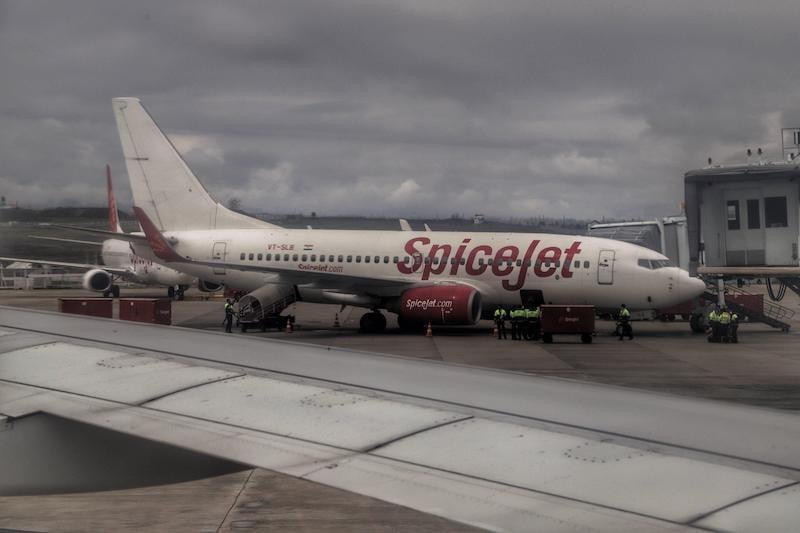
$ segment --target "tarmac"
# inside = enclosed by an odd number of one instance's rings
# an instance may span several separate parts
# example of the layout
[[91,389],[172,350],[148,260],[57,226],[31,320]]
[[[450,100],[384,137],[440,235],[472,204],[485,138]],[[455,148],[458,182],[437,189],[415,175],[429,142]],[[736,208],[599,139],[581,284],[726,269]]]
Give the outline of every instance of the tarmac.
[[[499,341],[491,335],[491,323],[485,321],[474,327],[434,327],[432,338],[423,332],[399,332],[393,315],[387,315],[389,327],[385,334],[358,334],[358,321],[364,310],[358,308],[298,303],[286,311],[298,317],[293,333],[234,330],[231,335],[274,337],[317,344],[525,372],[789,410],[800,410],[800,299],[789,293],[781,304],[798,312],[788,334],[759,323],[741,324],[738,344],[708,344],[704,335],[691,333],[686,322],[634,322],[634,339],[621,341],[612,335],[614,323],[600,320],[592,344],[582,344],[577,336],[556,336],[553,344],[508,339]],[[0,528],[34,531],[138,530],[181,531],[352,531],[356,530],[473,531],[468,527],[373,499],[258,469],[188,483],[100,493],[0,498]],[[190,290],[186,301],[172,302],[173,325],[222,332],[223,300]],[[0,304],[58,311],[58,297],[95,296],[85,291],[69,290],[8,291],[0,291]],[[148,289],[123,289],[123,296],[162,296],[162,291]],[[333,323],[338,312],[339,328]]]

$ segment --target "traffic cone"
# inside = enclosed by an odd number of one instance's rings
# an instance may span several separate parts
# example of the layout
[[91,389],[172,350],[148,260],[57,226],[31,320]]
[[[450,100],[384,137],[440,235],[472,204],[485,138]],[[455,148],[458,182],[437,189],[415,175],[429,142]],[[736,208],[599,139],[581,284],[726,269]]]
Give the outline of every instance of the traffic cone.
[[285,332],[286,330],[286,333],[292,333],[293,331],[293,327],[292,322],[291,320],[287,320]]
[[338,311],[335,315],[335,318],[333,326],[335,328],[341,328],[338,315]]
[[497,324],[495,322],[494,330],[493,328],[492,336],[495,338],[499,338],[500,334]]
[[432,326],[430,320],[427,325],[426,333],[426,337],[432,337],[433,335]]

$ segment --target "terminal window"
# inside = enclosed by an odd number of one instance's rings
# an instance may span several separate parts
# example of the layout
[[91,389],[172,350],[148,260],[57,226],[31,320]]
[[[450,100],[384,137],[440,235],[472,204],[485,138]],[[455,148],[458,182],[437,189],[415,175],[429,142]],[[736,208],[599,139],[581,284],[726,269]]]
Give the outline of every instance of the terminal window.
[[727,203],[727,222],[728,230],[740,230],[740,223],[739,200],[729,200]]
[[765,216],[765,226],[768,228],[788,227],[788,218],[787,203],[785,195],[780,197],[768,197],[764,198]]

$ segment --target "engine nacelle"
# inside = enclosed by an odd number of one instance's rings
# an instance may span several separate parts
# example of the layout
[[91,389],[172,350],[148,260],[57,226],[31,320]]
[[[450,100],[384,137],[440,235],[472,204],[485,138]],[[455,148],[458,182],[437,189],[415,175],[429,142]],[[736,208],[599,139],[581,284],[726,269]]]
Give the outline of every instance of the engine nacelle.
[[435,286],[412,288],[405,291],[388,309],[393,312],[397,313],[402,321],[448,325],[469,325],[474,324],[480,319],[481,311],[481,295],[476,289],[463,285],[438,285]]
[[211,282],[199,279],[197,283],[197,287],[201,292],[210,293],[218,291],[222,288],[222,284],[218,283]]
[[100,269],[92,269],[85,273],[82,279],[82,286],[87,290],[91,290],[97,292],[104,292],[111,289],[112,283],[112,276],[107,271]]
[[267,284],[241,297],[239,301],[239,321],[245,323],[255,323],[270,315],[278,315],[282,310],[296,300],[294,286],[274,284]]

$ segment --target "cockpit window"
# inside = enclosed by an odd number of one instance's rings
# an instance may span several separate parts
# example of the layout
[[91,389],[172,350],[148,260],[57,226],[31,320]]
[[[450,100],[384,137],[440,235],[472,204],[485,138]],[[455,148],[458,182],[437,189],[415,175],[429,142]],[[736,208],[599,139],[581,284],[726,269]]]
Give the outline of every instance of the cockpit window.
[[650,259],[652,260],[644,259],[638,259],[637,264],[641,267],[649,269],[658,269],[673,266],[670,260],[666,259]]

